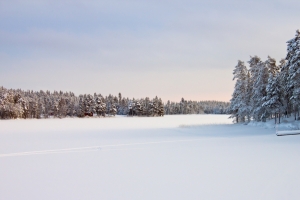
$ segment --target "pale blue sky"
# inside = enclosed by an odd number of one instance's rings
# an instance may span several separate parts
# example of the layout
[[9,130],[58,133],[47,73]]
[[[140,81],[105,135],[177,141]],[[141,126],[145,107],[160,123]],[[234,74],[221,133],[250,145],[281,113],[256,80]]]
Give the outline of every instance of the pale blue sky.
[[239,1],[235,0],[227,1],[198,1],[194,0],[180,1],[162,0],[142,1],[118,1],[114,0],[104,1],[76,1],[53,0],[49,1],[37,0],[18,1],[14,0],[6,1],[0,0],[0,85],[10,88],[74,91],[76,94],[97,92],[106,95],[122,92],[123,96],[136,97],[153,96],[158,95],[165,100],[169,99],[179,101],[182,96],[187,99],[200,100],[212,99],[229,101],[233,90],[232,71],[239,59],[247,61],[251,55],[258,55],[264,60],[270,55],[278,60],[286,56],[286,41],[294,37],[295,30],[299,28],[300,15],[299,11],[300,5],[297,1],[285,1],[281,0],[273,1]]

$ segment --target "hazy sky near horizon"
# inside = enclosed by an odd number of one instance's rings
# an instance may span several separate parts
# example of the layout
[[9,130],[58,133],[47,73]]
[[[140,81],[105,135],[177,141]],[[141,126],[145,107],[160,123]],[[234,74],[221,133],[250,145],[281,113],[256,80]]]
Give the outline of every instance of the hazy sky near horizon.
[[98,92],[104,95],[112,94],[117,95],[120,91],[124,97],[153,97],[157,95],[165,101],[169,99],[177,102],[182,98],[194,100],[218,100],[229,101],[233,90],[232,71],[238,60],[248,61],[251,55],[257,55],[266,61],[268,54],[278,61],[286,56],[286,41],[294,37],[296,29],[300,28],[300,2],[295,0],[255,0],[251,1],[235,0],[222,1],[218,0],[203,1],[199,0],[172,1],[168,0],[134,0],[122,1],[112,0],[98,1],[88,0],[82,1],[72,0],[12,0],[8,1],[0,0],[0,84],[7,88],[15,88],[38,90],[55,90],[72,91],[78,94]]

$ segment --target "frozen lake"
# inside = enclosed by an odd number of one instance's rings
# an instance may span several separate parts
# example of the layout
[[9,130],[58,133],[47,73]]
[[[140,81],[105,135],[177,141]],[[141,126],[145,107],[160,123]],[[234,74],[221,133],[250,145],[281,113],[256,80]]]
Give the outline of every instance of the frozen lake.
[[299,158],[300,146],[300,136],[276,137],[274,129],[232,124],[227,115],[190,115],[182,116],[178,115],[152,118],[144,117],[86,118],[35,120],[0,120],[0,199],[100,199],[231,199],[300,199],[300,194],[297,186],[300,184],[300,162]]

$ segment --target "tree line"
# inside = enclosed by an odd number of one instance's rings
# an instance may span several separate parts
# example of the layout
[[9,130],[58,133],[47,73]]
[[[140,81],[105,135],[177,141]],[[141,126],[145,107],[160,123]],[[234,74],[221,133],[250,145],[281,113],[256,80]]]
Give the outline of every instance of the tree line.
[[123,98],[120,92],[117,97],[112,95],[105,96],[95,93],[93,94],[95,95],[87,94],[77,96],[71,92],[53,91],[55,92],[45,91],[31,91],[33,90],[24,91],[20,89],[7,89],[3,87],[0,87],[0,119],[35,118],[48,118],[52,117],[56,118],[75,117],[91,117],[95,116],[102,117],[119,115],[138,116],[160,116],[178,114],[225,114],[229,112],[229,103],[216,101],[188,101],[182,98],[180,102],[172,102],[168,101],[165,105],[161,99],[157,97],[151,99],[149,97],[138,99]]
[[98,116],[100,117],[120,115],[127,115],[132,116],[136,115],[143,116],[164,116],[164,109],[162,100],[157,97],[151,99],[147,97],[143,99],[131,99],[122,97],[121,92],[117,96],[109,95],[104,97],[100,94],[94,93],[94,95],[86,94],[77,96],[71,92],[53,91],[55,92],[45,91],[24,91],[20,89],[15,90],[13,89],[7,89],[3,87],[0,87],[0,119],[32,118],[36,118],[38,119],[43,118],[58,117],[56,118],[73,117]]
[[280,119],[283,117],[287,117],[294,116],[295,120],[299,118],[300,92],[300,31],[297,29],[295,37],[287,42],[287,56],[277,64],[275,59],[269,56],[266,61],[263,61],[257,56],[250,57],[248,62],[249,66],[247,68],[244,62],[239,60],[233,71],[234,79],[236,82],[232,96],[230,108],[231,117],[235,119],[236,122],[248,122],[252,119],[256,121],[261,121],[265,122],[268,119],[274,119],[276,123],[280,123]]
[[229,112],[230,103],[228,102],[214,101],[196,101],[188,100],[188,101],[183,98],[182,98],[180,102],[172,102],[168,101],[165,105],[165,111],[166,115],[183,114],[228,114]]

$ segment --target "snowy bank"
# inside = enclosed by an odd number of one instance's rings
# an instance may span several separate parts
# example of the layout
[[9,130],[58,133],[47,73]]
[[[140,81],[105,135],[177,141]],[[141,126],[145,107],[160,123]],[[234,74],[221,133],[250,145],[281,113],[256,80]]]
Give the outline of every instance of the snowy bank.
[[252,121],[247,124],[250,126],[256,126],[268,129],[272,129],[280,131],[287,130],[300,130],[300,121],[294,120],[294,117],[291,117],[287,118],[282,118],[280,124],[275,124],[274,119],[266,121],[267,122],[258,122]]

